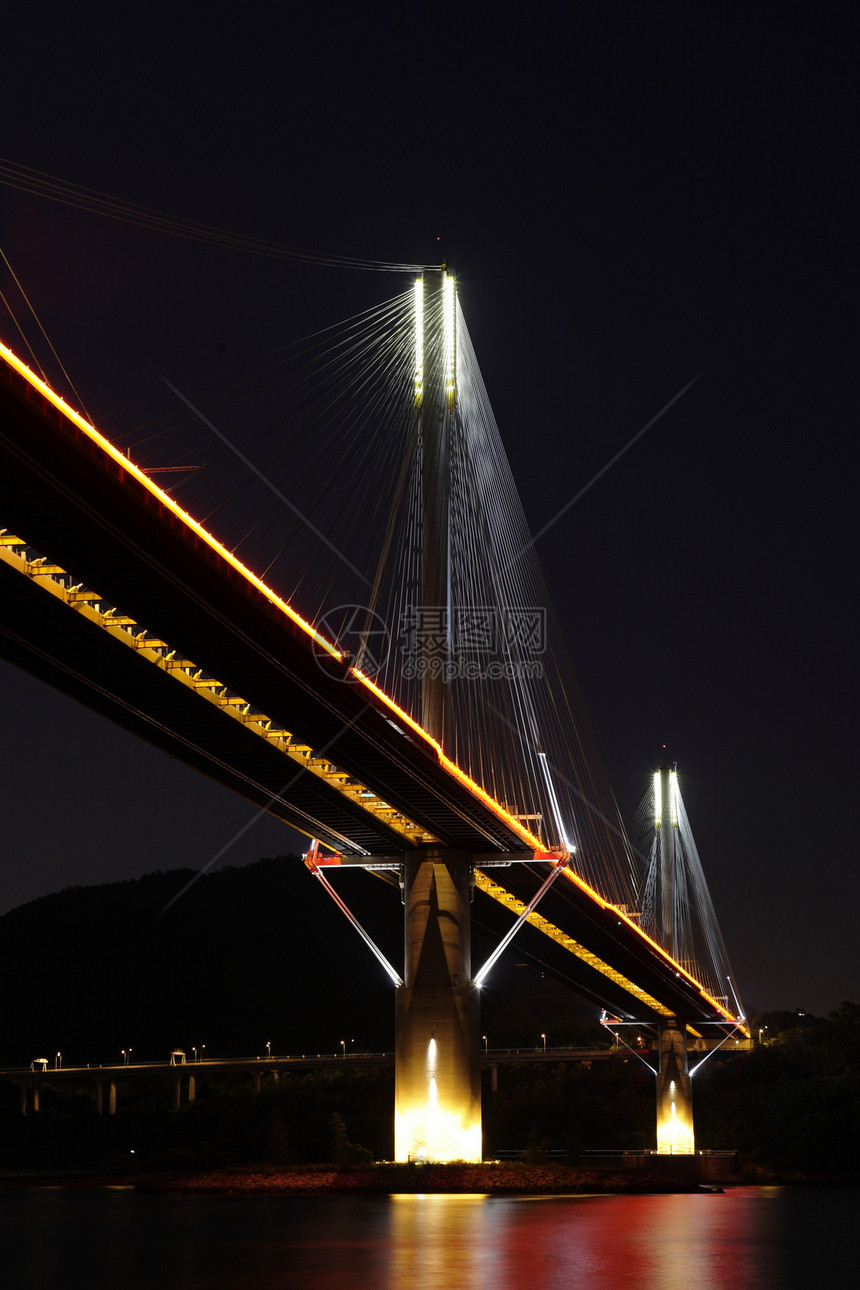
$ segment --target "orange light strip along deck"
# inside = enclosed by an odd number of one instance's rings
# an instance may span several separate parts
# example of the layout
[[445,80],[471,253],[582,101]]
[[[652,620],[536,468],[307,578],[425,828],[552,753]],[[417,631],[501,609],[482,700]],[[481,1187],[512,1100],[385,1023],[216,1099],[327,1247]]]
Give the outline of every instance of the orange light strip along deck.
[[[589,966],[620,986],[637,999],[661,1015],[668,1017],[674,1015],[671,1010],[624,975],[600,958],[535,910],[525,916],[528,922]],[[475,881],[480,890],[520,917],[528,906],[482,872],[476,870]]]
[[[119,465],[220,557],[225,560],[275,607],[334,658],[342,662],[344,654],[323,637],[315,628],[180,506],[123,453],[54,391],[5,345],[0,341],[0,354],[12,368],[107,455]],[[440,744],[434,739],[392,699],[357,668],[351,667],[350,671],[357,681],[410,727],[435,753],[441,765],[496,814],[529,846],[542,850],[544,844],[526,829],[482,788],[444,754]]]
[[19,537],[0,529],[0,560],[42,587],[63,603],[183,685],[261,738],[303,769],[321,780],[404,838],[410,845],[438,843],[438,839],[381,798],[355,777],[341,770],[327,758],[316,756],[310,747],[295,741],[289,731],[273,728],[272,719],[258,710],[251,714],[251,704],[208,673],[204,675],[194,660],[176,656],[168,642],[152,637],[134,618],[100,609],[105,598],[93,590],[65,584],[64,577],[73,585],[74,575],[57,564],[41,559],[31,560],[19,552],[28,550],[28,544]]
[[[0,341],[0,354],[12,368],[107,455],[129,473],[153,496],[263,595],[277,609],[335,659],[343,661],[343,654],[327,640],[306,620],[160,488],[138,467],[37,375],[4,344]],[[527,845],[537,850],[544,850],[544,844],[443,753],[441,745],[392,699],[357,668],[351,666],[350,671],[359,683],[371,692],[433,749],[441,765],[506,823]],[[564,873],[603,907],[614,911],[678,973],[686,977],[710,1004],[728,1020],[736,1021],[685,969],[623,913],[570,871]]]
[[573,882],[601,907],[610,911],[622,920],[654,950],[661,956],[666,963],[676,974],[684,977],[701,995],[703,999],[729,1022],[738,1025],[742,1032],[749,1038],[749,1031],[742,1023],[744,1019],[732,1016],[696,979],[661,946],[646,933],[626,913],[610,902],[606,901],[591,887],[568,867],[564,871],[563,875]]

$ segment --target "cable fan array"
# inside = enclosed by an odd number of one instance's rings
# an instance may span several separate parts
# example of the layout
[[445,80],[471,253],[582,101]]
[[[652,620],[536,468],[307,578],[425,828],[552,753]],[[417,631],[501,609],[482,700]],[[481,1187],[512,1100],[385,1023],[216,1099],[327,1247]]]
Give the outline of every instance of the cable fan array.
[[575,849],[573,867],[608,901],[634,909],[639,882],[636,866],[560,634],[462,312],[457,313],[456,391],[446,416],[447,456],[445,494],[448,588],[444,603],[425,604],[422,583],[422,546],[427,526],[422,427],[415,394],[416,356],[413,292],[409,291],[295,343],[198,382],[171,373],[170,388],[149,407],[149,415],[128,430],[130,408],[116,418],[111,432],[143,466],[155,471],[185,466],[168,478],[176,499],[341,647],[419,722],[422,718],[422,678],[428,667],[443,668],[445,697],[444,751],[551,847]]
[[113,220],[166,233],[187,240],[271,258],[338,268],[358,269],[379,272],[401,272],[419,269],[417,265],[370,260],[346,255],[314,252],[273,242],[254,236],[236,233],[197,221],[173,215],[63,179],[0,157],[0,184]]
[[656,940],[716,998],[725,1000],[728,1008],[743,1017],[743,1010],[734,988],[732,971],[676,774],[673,768],[654,773],[653,787],[642,800],[636,814],[633,831],[644,861],[641,902],[641,927]]

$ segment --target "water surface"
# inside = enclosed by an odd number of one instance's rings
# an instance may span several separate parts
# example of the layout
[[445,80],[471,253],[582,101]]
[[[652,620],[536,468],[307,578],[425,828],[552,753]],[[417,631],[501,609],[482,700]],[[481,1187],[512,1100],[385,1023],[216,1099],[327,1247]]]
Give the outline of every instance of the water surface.
[[736,1188],[721,1195],[598,1196],[521,1198],[463,1196],[261,1197],[139,1195],[130,1189],[41,1188],[0,1190],[3,1283],[13,1290],[69,1286],[138,1290],[282,1290],[331,1290],[332,1286],[360,1290],[567,1290],[573,1287],[651,1287],[678,1290],[814,1287],[826,1267],[831,1278],[854,1264],[853,1233],[860,1197],[856,1191],[773,1188]]

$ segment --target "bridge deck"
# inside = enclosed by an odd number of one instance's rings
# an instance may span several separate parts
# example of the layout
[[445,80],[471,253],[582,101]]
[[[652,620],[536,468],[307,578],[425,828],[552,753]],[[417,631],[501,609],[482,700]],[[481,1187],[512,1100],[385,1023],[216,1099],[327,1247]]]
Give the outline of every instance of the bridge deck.
[[[315,642],[307,626],[288,614],[270,593],[116,452],[110,452],[14,369],[3,363],[0,384],[0,469],[4,482],[1,523],[200,666],[368,786],[372,791],[445,845],[471,850],[521,850],[524,831],[452,774],[428,739],[409,726],[370,686],[355,682],[347,665]],[[14,605],[30,623],[25,632],[6,616],[0,646],[5,656],[89,703],[174,753],[187,738],[187,725],[171,730],[172,715],[155,707],[156,719],[126,686],[129,660],[107,665],[96,690],[80,663],[93,646],[79,638],[66,661],[64,644],[42,632],[51,616],[21,592]],[[286,792],[282,814],[298,827],[351,851],[392,850],[392,835],[369,816],[362,826],[341,819],[333,832],[318,803],[308,802],[302,775]],[[236,787],[236,775],[223,772],[199,743],[185,758]],[[254,801],[271,795],[270,779],[254,788]]]
[[[450,848],[503,855],[541,844],[461,774],[420,730],[318,638],[309,627],[108,443],[6,361],[0,365],[0,523],[132,619],[299,739],[311,754],[328,759],[401,815],[401,825],[368,810],[329,780],[301,770],[283,752],[117,641],[48,590],[0,560],[0,590],[5,608],[0,625],[0,654],[346,854],[401,853],[411,845],[402,820]],[[692,1020],[725,1021],[728,1015],[625,918],[586,891],[562,880],[548,902],[549,917],[588,950],[575,969],[585,994],[612,1008],[653,1018],[670,1011]],[[561,937],[540,947],[553,962],[569,952]],[[615,971],[615,978],[593,964],[596,958]]]

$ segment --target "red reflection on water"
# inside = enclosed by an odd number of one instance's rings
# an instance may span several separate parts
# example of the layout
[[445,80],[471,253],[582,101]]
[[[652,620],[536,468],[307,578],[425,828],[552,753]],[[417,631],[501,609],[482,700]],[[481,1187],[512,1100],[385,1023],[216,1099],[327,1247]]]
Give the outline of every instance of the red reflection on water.
[[660,1286],[661,1290],[712,1290],[778,1285],[781,1264],[780,1233],[768,1226],[768,1208],[746,1188],[723,1195],[705,1193],[653,1196],[592,1196],[522,1199],[443,1197],[405,1197],[392,1200],[390,1255],[386,1290],[514,1290],[534,1284],[544,1290],[570,1290],[571,1286],[626,1287]]
[[8,1286],[115,1285],[135,1290],[325,1290],[539,1290],[642,1290],[779,1290],[816,1285],[824,1258],[831,1271],[854,1261],[856,1193],[846,1189],[814,1190],[748,1187],[715,1194],[530,1198],[442,1196],[153,1196],[93,1189],[0,1189],[0,1219],[4,1224],[3,1273]]

